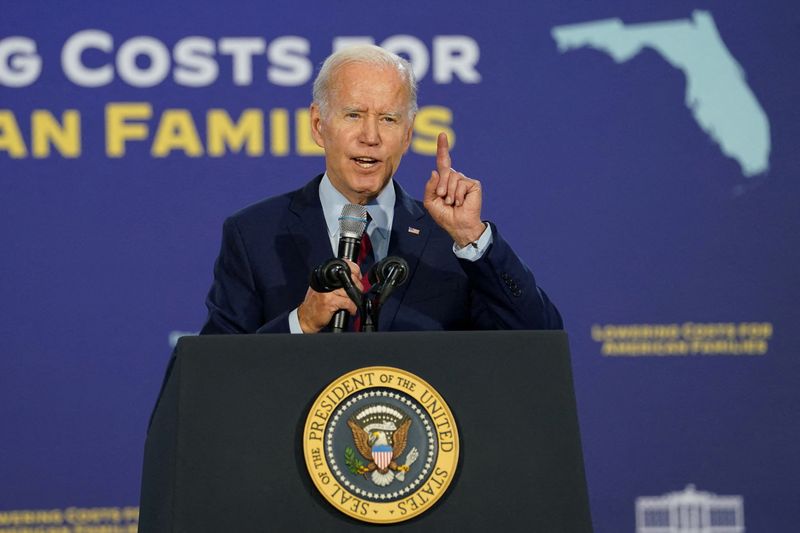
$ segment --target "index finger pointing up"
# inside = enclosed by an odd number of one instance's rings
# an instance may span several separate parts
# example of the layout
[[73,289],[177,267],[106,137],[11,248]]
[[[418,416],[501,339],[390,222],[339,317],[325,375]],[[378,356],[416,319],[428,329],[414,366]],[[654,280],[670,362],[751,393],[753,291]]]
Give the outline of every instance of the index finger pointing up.
[[437,156],[436,154],[437,169],[440,175],[443,174],[451,168],[451,160],[449,152],[449,141],[446,133],[440,132],[437,139]]

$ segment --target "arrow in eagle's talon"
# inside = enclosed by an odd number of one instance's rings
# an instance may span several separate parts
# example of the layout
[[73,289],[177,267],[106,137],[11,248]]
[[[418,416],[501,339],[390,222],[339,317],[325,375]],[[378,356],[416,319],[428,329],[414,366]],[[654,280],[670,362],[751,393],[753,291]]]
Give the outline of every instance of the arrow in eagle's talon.
[[398,467],[398,472],[395,477],[400,481],[404,481],[405,473],[410,470],[410,466],[415,462],[419,455],[417,448],[413,447],[409,452],[406,457],[405,464]]

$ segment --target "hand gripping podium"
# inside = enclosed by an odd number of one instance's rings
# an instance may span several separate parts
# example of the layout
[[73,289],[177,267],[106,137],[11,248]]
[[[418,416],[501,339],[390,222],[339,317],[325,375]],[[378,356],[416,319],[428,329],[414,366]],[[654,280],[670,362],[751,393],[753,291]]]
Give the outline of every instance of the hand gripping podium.
[[[558,332],[507,331],[503,332],[432,332],[357,334],[208,336],[182,338],[156,408],[146,440],[139,527],[142,532],[173,532],[353,531],[383,528],[407,531],[515,531],[553,533],[591,532],[591,525],[566,333]],[[458,463],[448,487],[429,509],[404,522],[378,526],[351,518],[333,506],[312,481],[302,448],[307,418],[321,393],[340,376],[364,367],[390,367],[409,372],[431,385],[448,405],[457,426],[459,440]],[[343,463],[363,466],[370,461],[351,452],[347,459],[337,450],[330,455]]]

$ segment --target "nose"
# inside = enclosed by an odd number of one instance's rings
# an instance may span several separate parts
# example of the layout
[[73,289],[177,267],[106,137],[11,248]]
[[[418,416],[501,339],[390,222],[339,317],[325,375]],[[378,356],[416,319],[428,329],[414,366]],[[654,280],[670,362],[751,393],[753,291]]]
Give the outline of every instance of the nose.
[[367,115],[363,118],[359,141],[364,144],[371,146],[374,146],[380,144],[380,135],[378,125],[378,120],[377,116],[371,115]]

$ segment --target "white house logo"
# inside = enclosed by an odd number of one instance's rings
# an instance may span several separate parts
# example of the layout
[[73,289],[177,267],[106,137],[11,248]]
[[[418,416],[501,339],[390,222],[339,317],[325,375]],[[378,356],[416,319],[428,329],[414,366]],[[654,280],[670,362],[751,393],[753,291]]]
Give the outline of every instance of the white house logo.
[[697,491],[694,485],[689,484],[684,491],[667,493],[661,496],[644,496],[636,499],[636,533],[745,533],[743,497],[738,495],[728,496],[717,495],[709,492]]

